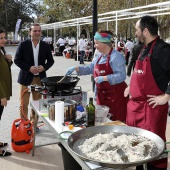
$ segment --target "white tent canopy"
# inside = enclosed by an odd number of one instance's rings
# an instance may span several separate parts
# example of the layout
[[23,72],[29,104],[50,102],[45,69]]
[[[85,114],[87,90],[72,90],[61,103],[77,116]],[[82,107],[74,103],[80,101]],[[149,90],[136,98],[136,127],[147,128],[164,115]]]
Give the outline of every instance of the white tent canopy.
[[[170,1],[165,1],[167,2],[162,2],[148,5],[132,8],[116,11],[108,12],[100,14],[98,14],[98,23],[123,20],[138,18],[144,15],[156,16],[161,15],[166,15],[170,14]],[[56,28],[55,29],[66,27],[75,26],[79,25],[92,24],[92,16],[89,16],[85,17],[67,20],[64,21],[47,24],[41,25],[42,30],[52,29]]]
[[[98,14],[98,23],[123,20],[138,18],[144,15],[156,16],[163,15],[169,15],[170,13],[170,1],[165,1],[167,2],[162,2],[138,7],[132,8],[116,11],[108,12],[100,14]],[[53,23],[41,25],[42,30],[52,29],[56,28],[55,29],[66,27],[75,26],[79,25],[92,24],[92,16],[86,16],[88,17],[77,18]]]
[[[117,22],[121,20],[127,20],[132,19],[139,18],[145,15],[155,16],[164,15],[169,15],[170,13],[170,1],[165,1],[167,2],[161,2],[144,6],[137,7],[121,10],[108,12],[100,14],[98,14],[98,23],[102,23],[104,22],[109,23],[107,22],[115,21],[116,22],[115,27],[115,34],[117,35],[118,30],[117,27]],[[88,17],[77,18],[54,23],[46,24],[41,25],[42,30],[45,30],[54,29],[54,38],[55,36],[56,38],[55,32],[56,29],[60,29],[60,28],[76,26],[77,28],[77,40],[80,33],[80,25],[83,25],[92,24],[93,20],[93,16],[86,16]],[[24,30],[28,30],[28,28],[26,29],[21,29]],[[54,39],[54,44],[55,42],[55,38]]]

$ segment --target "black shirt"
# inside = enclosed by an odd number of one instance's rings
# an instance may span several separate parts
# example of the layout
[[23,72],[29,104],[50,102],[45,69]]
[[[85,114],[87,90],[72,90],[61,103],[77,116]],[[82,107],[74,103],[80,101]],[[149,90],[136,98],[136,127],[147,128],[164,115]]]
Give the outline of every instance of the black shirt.
[[143,46],[143,44],[139,42],[135,43],[131,50],[130,54],[129,61],[127,68],[127,76],[130,76],[131,74],[131,70],[134,69],[136,62],[136,61],[138,58],[138,56]]
[[[165,93],[170,95],[170,59],[170,44],[169,44],[165,42],[161,39],[158,39],[156,42],[152,52],[151,59],[151,67],[153,76],[158,87],[161,90]],[[142,60],[146,57],[149,52],[150,49],[153,42],[153,41],[148,44],[148,45],[142,52],[139,59]]]

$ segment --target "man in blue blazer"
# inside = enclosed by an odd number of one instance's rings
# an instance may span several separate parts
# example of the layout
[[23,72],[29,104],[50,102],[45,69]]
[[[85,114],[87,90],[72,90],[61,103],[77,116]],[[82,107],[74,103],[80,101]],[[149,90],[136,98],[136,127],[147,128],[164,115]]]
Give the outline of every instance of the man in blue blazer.
[[[18,82],[20,85],[20,116],[25,119],[28,118],[28,107],[30,95],[30,92],[24,92],[24,90],[28,88],[27,87],[31,85],[37,85],[41,86],[41,79],[45,77],[46,77],[46,71],[54,64],[54,60],[51,51],[49,44],[45,42],[40,40],[42,34],[41,33],[41,28],[39,24],[35,23],[34,23],[30,26],[29,33],[31,37],[31,39],[30,40],[26,40],[20,43],[17,49],[15,56],[14,62],[20,69],[19,75],[18,78]],[[37,100],[41,99],[41,94],[38,92],[31,90],[33,100]],[[31,108],[30,120],[33,122],[35,121],[35,113]],[[39,130],[38,128],[37,131]]]

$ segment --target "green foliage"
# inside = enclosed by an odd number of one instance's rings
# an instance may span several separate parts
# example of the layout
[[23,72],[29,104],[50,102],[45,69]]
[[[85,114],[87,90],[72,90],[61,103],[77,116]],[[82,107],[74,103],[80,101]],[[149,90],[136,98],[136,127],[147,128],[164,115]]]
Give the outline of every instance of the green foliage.
[[[93,0],[44,0],[43,7],[42,5],[41,9],[44,8],[44,16],[48,17],[48,19],[46,23],[50,23],[55,22],[62,21],[70,19],[79,18],[92,15],[93,10],[92,5]],[[98,14],[106,12],[114,11],[141,6],[147,5],[149,4],[158,3],[158,2],[157,0],[118,0],[98,0]],[[122,36],[129,37],[133,38],[135,32],[134,28],[134,24],[135,24],[137,19],[132,19],[134,20],[129,20],[119,21],[118,24],[118,36]],[[167,21],[167,16],[163,16],[161,19],[161,17],[157,17],[159,22],[163,23],[165,29],[165,23],[169,23],[169,21]],[[109,29],[115,32],[115,22],[109,22],[108,27],[109,25]],[[106,29],[106,23],[99,23],[98,26],[99,29]],[[92,30],[92,25],[87,25],[91,32]],[[168,0],[159,0],[163,2]],[[64,30],[68,31],[64,27],[63,31],[64,33]],[[75,32],[76,32],[76,28],[73,28]],[[48,6],[48,9],[45,7]]]
[[[92,15],[93,11],[93,0],[0,0],[0,26],[4,28],[8,32],[14,31],[17,19],[21,19],[22,20],[20,28],[28,27],[31,22],[33,22],[34,18],[32,16],[33,13],[37,15],[37,22],[42,23],[51,23],[70,19],[79,18]],[[148,4],[158,3],[157,0],[104,0],[98,0],[98,14],[106,12],[115,11],[130,8],[147,5]],[[136,18],[132,20],[126,20],[118,22],[118,35],[125,36],[133,38],[135,30],[134,29],[134,23],[136,22]],[[164,36],[170,33],[164,30],[170,25],[169,16],[159,16],[157,18],[160,24],[161,28],[161,35]],[[72,27],[70,32],[67,28],[62,28],[63,34],[71,35],[76,33],[76,27]],[[114,32],[115,32],[115,22],[108,22],[108,28]],[[99,29],[106,29],[106,23],[99,23],[98,26]],[[92,25],[86,25],[82,27],[88,27],[89,30],[92,31]],[[163,2],[168,0],[159,0]]]
[[35,0],[3,0],[5,1],[1,1],[0,6],[0,23],[1,27],[3,27],[6,31],[7,32],[14,32],[15,30],[16,23],[17,19],[21,19],[21,27],[19,28],[22,28],[23,24],[24,24],[28,23],[33,22],[33,17],[32,19],[31,14],[37,12],[37,5]]

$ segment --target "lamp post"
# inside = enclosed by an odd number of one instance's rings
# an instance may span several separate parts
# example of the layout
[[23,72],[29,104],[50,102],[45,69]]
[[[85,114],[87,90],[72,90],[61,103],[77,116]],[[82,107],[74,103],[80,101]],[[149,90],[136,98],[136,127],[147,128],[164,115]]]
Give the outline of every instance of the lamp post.
[[93,55],[94,53],[94,49],[95,51],[94,46],[94,38],[93,38],[95,34],[96,30],[97,32],[98,26],[98,16],[97,5],[97,3],[98,5],[97,0],[93,0],[93,33],[92,37],[93,43]]
[[[130,35],[130,39],[132,38],[131,34],[132,36],[132,32],[131,29],[132,31],[132,26],[131,19],[130,20],[130,25],[129,29]],[[130,8],[132,8],[132,0],[130,0]]]
[[4,3],[5,13],[5,27],[6,33],[8,30],[8,20],[7,7],[7,2],[5,1],[1,1]]
[[[97,3],[98,5],[97,0],[93,0],[93,31],[92,40],[93,44],[92,42],[93,48],[92,47],[93,51],[93,55],[95,50],[94,45],[94,37],[96,30],[97,32],[98,26],[98,16],[97,5]],[[92,85],[92,89],[94,93],[94,91],[95,83],[93,75],[91,77]]]

